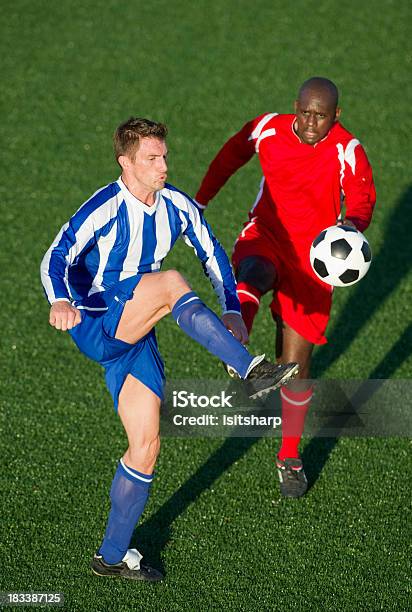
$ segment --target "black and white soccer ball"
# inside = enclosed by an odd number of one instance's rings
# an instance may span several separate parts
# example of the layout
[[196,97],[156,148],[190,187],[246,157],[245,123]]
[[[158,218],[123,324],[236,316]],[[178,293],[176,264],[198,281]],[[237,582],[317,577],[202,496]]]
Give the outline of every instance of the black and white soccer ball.
[[371,250],[368,242],[363,234],[355,228],[345,225],[327,227],[313,241],[310,251],[310,261],[315,274],[326,283],[336,287],[346,287],[356,283],[365,276],[370,266],[372,258]]

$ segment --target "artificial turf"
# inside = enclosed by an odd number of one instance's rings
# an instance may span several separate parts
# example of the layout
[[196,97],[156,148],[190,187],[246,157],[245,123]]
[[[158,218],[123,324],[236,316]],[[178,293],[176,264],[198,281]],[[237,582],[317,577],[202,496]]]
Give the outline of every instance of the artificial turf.
[[[59,2],[4,0],[1,27],[2,84],[0,136],[4,147],[0,186],[2,222],[0,227],[2,316],[1,355],[1,530],[0,591],[62,591],[66,610],[195,610],[368,611],[407,610],[410,605],[410,431],[400,438],[306,438],[303,451],[311,487],[306,497],[297,501],[281,499],[272,460],[279,441],[268,439],[165,438],[149,503],[134,536],[138,547],[166,572],[167,580],[158,585],[101,580],[91,575],[88,562],[102,535],[109,506],[108,493],[115,466],[125,447],[125,439],[107,393],[100,368],[79,354],[68,336],[50,329],[38,274],[39,261],[63,223],[93,191],[118,176],[109,141],[115,126],[131,115],[148,116],[169,125],[170,182],[193,195],[210,160],[225,139],[249,119],[265,111],[290,112],[298,86],[310,75],[324,75],[335,81],[342,92],[342,122],[363,142],[374,169],[378,198],[374,220],[367,233],[375,257],[369,275],[358,285],[335,293],[328,345],[315,351],[312,375],[318,378],[347,379],[388,378],[409,380],[412,376],[412,292],[409,237],[411,198],[409,139],[411,124],[407,92],[412,61],[409,33],[411,13],[409,2],[372,1],[216,2]],[[206,216],[229,252],[256,194],[260,173],[256,159],[236,174],[212,204]],[[220,364],[191,341],[168,319],[158,325],[158,339],[169,379],[222,379]],[[212,290],[191,250],[179,244],[166,263],[180,270],[208,303],[217,306]],[[260,311],[251,341],[251,349],[273,355],[273,326],[266,306]]]

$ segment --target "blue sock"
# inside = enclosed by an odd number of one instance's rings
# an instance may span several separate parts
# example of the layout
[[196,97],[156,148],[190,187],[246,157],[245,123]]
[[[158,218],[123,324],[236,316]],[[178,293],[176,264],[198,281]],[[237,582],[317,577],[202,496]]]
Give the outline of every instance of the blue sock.
[[149,475],[143,474],[125,465],[121,458],[112,483],[110,494],[111,502],[111,508],[104,538],[99,551],[105,561],[111,564],[118,563],[122,560],[126,553],[135,527],[143,511],[147,501],[152,480],[153,474]]
[[207,307],[194,292],[188,292],[177,301],[172,310],[172,315],[178,324],[184,332],[224,362],[235,368],[241,377],[245,378],[250,365],[254,358],[246,349],[226,328],[223,323],[214,312]]

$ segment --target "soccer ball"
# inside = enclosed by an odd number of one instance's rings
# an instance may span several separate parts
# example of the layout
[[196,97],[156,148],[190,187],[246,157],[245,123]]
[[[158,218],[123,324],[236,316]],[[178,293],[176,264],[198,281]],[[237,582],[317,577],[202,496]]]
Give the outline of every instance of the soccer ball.
[[359,281],[368,271],[372,258],[370,246],[364,235],[356,229],[350,226],[341,225],[328,227],[319,234],[313,242],[310,251],[310,261],[315,274],[326,283],[338,287],[344,287],[352,285]]

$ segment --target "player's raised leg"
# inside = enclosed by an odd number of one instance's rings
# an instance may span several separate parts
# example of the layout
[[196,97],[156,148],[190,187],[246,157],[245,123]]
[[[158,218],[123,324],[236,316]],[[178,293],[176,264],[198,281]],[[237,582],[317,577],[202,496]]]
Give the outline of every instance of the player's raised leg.
[[[160,319],[171,313],[181,329],[215,356],[235,368],[241,378],[250,378],[252,384],[251,395],[263,395],[295,375],[297,371],[297,364],[274,365],[266,362],[263,368],[263,356],[256,357],[250,354],[242,344],[234,337],[215,313],[210,310],[190,288],[183,277],[177,271],[170,271],[144,275],[134,291],[133,298],[126,303],[115,337],[133,344],[149,332]],[[262,378],[265,382],[261,383]]]
[[137,580],[158,581],[163,578],[162,574],[141,561],[142,555],[135,549],[129,549],[130,540],[136,525],[145,507],[153,478],[153,471],[160,447],[159,428],[160,398],[141,382],[129,374],[126,379],[119,395],[119,405],[118,412],[127,435],[129,446],[119,463],[112,484],[110,494],[111,508],[103,542],[92,563],[92,569],[95,574],[102,576],[118,576]]
[[133,298],[126,302],[116,333],[116,338],[134,344],[149,332],[159,320],[171,313],[174,304],[184,295],[191,291],[189,286],[183,276],[178,271],[170,270],[168,271],[144,274],[134,291]]
[[280,392],[282,409],[282,442],[276,461],[280,483],[281,494],[288,497],[301,497],[306,491],[308,486],[299,452],[299,446],[304,428],[306,414],[309,408],[313,392],[312,384],[309,378],[311,357],[314,345],[304,338],[284,322],[277,318],[277,356],[281,364],[291,359],[295,360],[299,365],[299,373],[296,379],[287,387],[282,387]]

